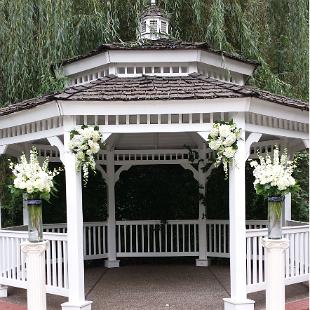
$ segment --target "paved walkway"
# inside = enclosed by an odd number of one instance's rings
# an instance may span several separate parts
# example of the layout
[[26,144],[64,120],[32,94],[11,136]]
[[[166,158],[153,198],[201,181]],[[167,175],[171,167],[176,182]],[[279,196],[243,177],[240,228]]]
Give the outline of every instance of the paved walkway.
[[[87,299],[93,301],[93,305],[92,310],[159,310],[163,309],[184,310],[200,310],[204,309],[223,310],[223,303],[222,298],[229,296],[229,266],[215,265],[207,268],[203,267],[196,267],[191,264],[140,264],[138,265],[129,265],[114,269],[106,269],[102,267],[90,267],[86,268],[85,279],[85,290],[87,295]],[[308,297],[308,287],[302,284],[288,286],[286,290],[286,295],[287,301],[291,301],[300,300]],[[12,303],[26,304],[26,291],[21,289],[10,288],[9,295],[5,300]],[[67,299],[59,296],[48,295],[47,300],[48,306],[48,310],[60,310],[60,304],[66,301]],[[255,299],[255,310],[261,310],[265,309],[265,295],[263,291],[257,293],[249,294],[249,298]],[[23,310],[26,308],[0,308],[0,310]],[[304,309],[292,308],[291,310],[304,310]]]
[[292,302],[286,304],[286,310],[309,310],[309,298],[306,298],[304,299]]
[[27,307],[23,305],[14,304],[6,302],[4,302],[0,301],[0,310],[27,310]]

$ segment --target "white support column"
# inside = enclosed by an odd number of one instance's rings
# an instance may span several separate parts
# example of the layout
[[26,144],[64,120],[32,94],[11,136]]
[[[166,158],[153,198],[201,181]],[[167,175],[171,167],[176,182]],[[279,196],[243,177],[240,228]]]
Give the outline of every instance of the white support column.
[[85,300],[84,281],[84,267],[83,244],[83,222],[82,199],[82,195],[81,172],[76,172],[76,156],[69,151],[70,131],[75,125],[75,119],[72,117],[65,117],[64,122],[65,129],[64,138],[64,153],[63,155],[65,168],[66,182],[67,217],[67,229],[68,251],[68,266],[69,288],[69,301],[62,304],[62,310],[91,310],[91,302]]
[[265,270],[266,292],[266,310],[285,310],[285,257],[284,252],[289,246],[289,241],[286,239],[272,240],[274,239],[263,238],[262,243],[265,249]]
[[286,227],[287,221],[291,221],[291,193],[290,193],[286,195],[285,194],[285,198],[282,213],[282,225]]
[[43,242],[35,243],[26,242],[21,244],[22,253],[23,251],[26,257],[27,279],[27,310],[46,310],[46,296],[45,273],[45,252],[48,246],[48,240]]
[[[199,257],[196,261],[196,266],[205,267],[209,266],[209,261],[207,255],[207,232],[206,211],[206,207],[202,201],[200,199],[199,204],[199,230],[198,228],[199,236]],[[204,167],[205,161],[203,161],[199,163],[198,171],[199,193],[204,196],[205,196],[206,192],[206,175],[202,170],[203,165]],[[202,152],[200,152],[200,158],[204,158],[201,156],[204,156],[205,152],[205,145],[204,143],[204,148]]]
[[28,209],[27,200],[27,195],[25,194],[23,194],[23,225],[28,225],[29,223]]
[[238,127],[242,129],[242,133],[241,140],[238,141],[238,150],[236,153],[234,163],[229,168],[229,213],[230,235],[230,272],[231,294],[231,298],[224,298],[224,310],[254,310],[254,301],[247,299],[246,282],[246,238],[245,205],[245,163],[246,159],[245,136],[245,120],[243,114],[236,114],[233,118]]
[[[7,286],[4,286],[0,284],[0,298],[6,298],[7,296],[7,290],[8,290]],[[2,229],[2,216],[1,211],[2,213],[1,206],[1,200],[0,202],[0,229]]]
[[108,194],[108,221],[107,219],[108,227],[108,258],[105,262],[105,266],[108,268],[112,268],[119,267],[119,260],[116,259],[116,230],[115,207],[115,178],[114,155],[114,151],[109,149],[107,156],[107,177],[106,181]]

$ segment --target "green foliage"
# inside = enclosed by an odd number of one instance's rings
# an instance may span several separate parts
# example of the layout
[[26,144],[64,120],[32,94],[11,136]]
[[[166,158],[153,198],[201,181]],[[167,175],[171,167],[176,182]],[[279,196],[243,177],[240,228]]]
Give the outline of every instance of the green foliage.
[[179,166],[169,165],[158,165],[156,166],[137,166],[133,167],[128,171],[122,173],[119,181],[116,185],[116,213],[117,219],[137,220],[144,219],[157,219],[161,220],[176,219],[193,219],[198,217],[198,206],[199,202],[198,183],[194,179],[191,172]]
[[[6,103],[36,96],[43,93],[60,90],[64,87],[65,79],[60,76],[55,77],[49,67],[71,57],[85,53],[103,43],[115,41],[127,41],[136,39],[139,13],[150,2],[146,0],[88,0],[35,0],[0,0],[0,22],[1,26],[0,39],[1,52],[0,61],[0,103]],[[308,1],[302,0],[162,0],[157,2],[171,14],[172,36],[188,41],[208,41],[214,48],[221,49],[260,61],[262,65],[249,83],[274,92],[304,99],[308,99]]]
[[[1,154],[0,159],[0,202],[2,214],[2,226],[4,227],[9,226],[18,225],[22,224],[22,208],[16,208],[17,205],[22,205],[22,196],[13,196],[11,195],[9,187],[13,182],[11,171],[9,167],[8,162],[9,157]],[[15,159],[9,158],[13,161]]]
[[300,187],[300,191],[292,193],[292,217],[294,220],[305,221],[309,221],[309,151],[303,151],[295,155],[296,167],[294,171],[293,175],[298,181]]

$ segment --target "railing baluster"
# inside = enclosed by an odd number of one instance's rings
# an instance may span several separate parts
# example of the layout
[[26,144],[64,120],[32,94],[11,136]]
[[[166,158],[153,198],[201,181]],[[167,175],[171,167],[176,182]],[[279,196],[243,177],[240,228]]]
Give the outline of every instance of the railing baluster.
[[132,248],[133,250],[133,245],[132,230],[132,225],[131,224],[129,225],[130,229],[130,252],[131,254],[133,252]]
[[253,253],[252,262],[253,262],[252,266],[253,282],[255,285],[257,282],[257,272],[258,274],[257,265],[257,238],[259,238],[255,236],[254,238],[253,236]]
[[258,277],[258,281],[259,283],[264,281],[263,276],[263,250],[262,241],[262,237],[258,237],[258,255],[258,270],[259,268]]
[[56,255],[56,251],[55,240],[52,240],[52,284],[53,286],[57,286],[56,271],[56,259],[57,259]]
[[295,276],[295,257],[294,240],[294,234],[293,234],[291,235],[290,236],[290,245],[289,249],[290,253],[290,272],[291,270],[290,275],[291,277]]
[[144,224],[142,224],[141,226],[142,232],[141,230],[142,238],[142,252],[143,254],[145,250],[144,245],[145,240],[144,239]]
[[98,254],[97,251],[97,244],[96,237],[96,233],[98,226],[94,226],[92,227],[93,231],[92,230],[93,234],[92,233],[93,237],[93,255],[97,255]]
[[296,233],[298,234],[295,234],[295,264],[296,276],[300,275],[300,248],[299,244],[300,234]]
[[138,233],[139,225],[135,225],[136,229],[135,234],[136,232],[136,251],[134,251],[138,253],[139,252],[138,239]]
[[57,286],[63,287],[62,278],[62,259],[63,255],[61,247],[61,241],[59,240],[57,240],[57,271],[58,271],[57,278],[58,279]]
[[252,270],[251,265],[251,253],[252,255],[251,246],[251,239],[253,238],[247,238],[246,244],[247,246],[246,260],[247,276],[247,284],[252,284],[252,280],[251,273]]
[[182,224],[182,252],[185,252],[185,224]]
[[170,227],[170,252],[173,253],[174,251],[173,236],[173,225],[171,222]]
[[63,261],[64,267],[64,288],[68,288],[68,257],[67,252],[68,254],[67,244],[67,240],[64,240],[63,243],[64,249],[63,247],[64,253],[64,263]]

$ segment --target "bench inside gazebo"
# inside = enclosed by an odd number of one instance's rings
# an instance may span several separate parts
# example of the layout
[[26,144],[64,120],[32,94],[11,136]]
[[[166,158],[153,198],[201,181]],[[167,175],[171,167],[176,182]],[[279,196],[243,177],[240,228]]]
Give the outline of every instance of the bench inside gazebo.
[[[65,169],[66,191],[67,223],[45,224],[44,238],[50,242],[46,255],[46,288],[48,293],[67,296],[69,300],[62,305],[63,309],[91,309],[91,302],[85,300],[84,283],[84,260],[104,259],[107,268],[119,267],[119,259],[127,257],[162,257],[187,256],[196,257],[196,266],[207,267],[212,257],[229,258],[230,268],[231,298],[224,299],[225,309],[254,309],[254,301],[247,299],[247,293],[265,289],[264,272],[264,250],[261,239],[267,235],[266,221],[245,220],[245,163],[247,159],[273,151],[275,144],[282,150],[286,147],[290,155],[308,147],[308,106],[303,102],[249,87],[244,84],[256,69],[257,63],[211,49],[207,44],[187,43],[166,39],[169,31],[169,18],[153,4],[141,17],[141,44],[116,44],[104,45],[87,55],[77,57],[63,63],[61,69],[68,79],[68,87],[62,92],[20,102],[0,109],[0,153],[18,157],[23,152],[28,152],[34,144],[42,158],[48,156],[50,161],[63,163]],[[115,221],[115,185],[123,171],[137,165],[179,165],[190,170],[200,186],[199,191],[203,194],[212,179],[208,178],[214,166],[210,164],[213,154],[207,143],[207,138],[214,122],[234,120],[242,135],[235,157],[237,164],[229,166],[229,220],[208,220],[208,208],[201,201],[196,220],[170,219],[166,221],[155,220]],[[106,221],[83,223],[81,173],[76,170],[76,157],[69,151],[70,131],[81,125],[97,125],[105,139],[106,148],[100,151],[96,159],[96,167],[106,182],[108,202],[108,217]],[[287,285],[308,280],[309,272],[309,231],[307,223],[292,222],[290,215],[290,195],[285,198],[283,234],[291,243],[285,255],[285,281]],[[17,227],[0,231],[0,295],[4,296],[6,292],[4,285],[27,288],[27,274],[24,255],[20,249],[20,243],[27,239],[27,232]],[[193,161],[184,145],[188,146],[197,156]],[[211,167],[206,171],[200,169],[208,163]]]

